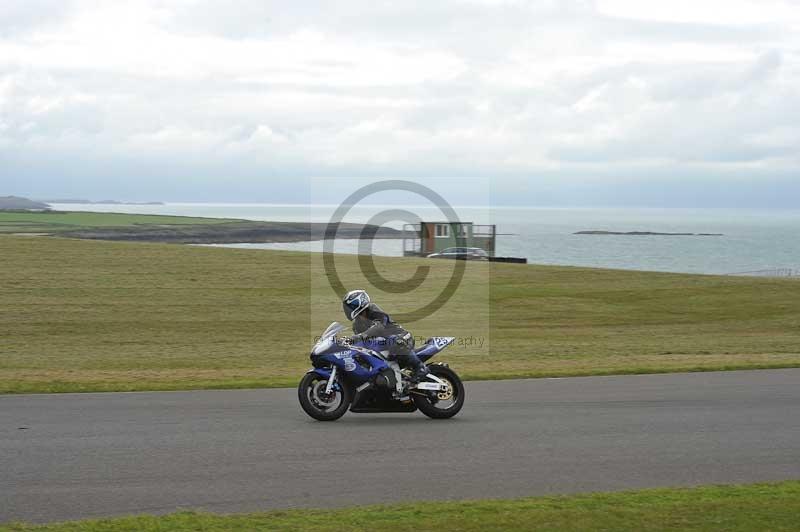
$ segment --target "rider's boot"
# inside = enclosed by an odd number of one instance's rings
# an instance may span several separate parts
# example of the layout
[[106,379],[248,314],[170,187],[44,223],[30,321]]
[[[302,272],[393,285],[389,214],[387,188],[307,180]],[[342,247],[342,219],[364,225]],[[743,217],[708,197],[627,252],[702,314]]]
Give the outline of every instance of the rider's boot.
[[419,383],[423,378],[429,374],[429,371],[425,364],[420,361],[418,366],[414,369],[412,374],[410,378],[410,383],[415,384]]
[[410,377],[403,383],[402,390],[398,398],[401,402],[406,403],[410,401],[411,399],[409,395],[410,389],[420,382],[429,372],[428,368],[420,361],[419,365],[415,368],[413,368]]
[[415,384],[417,383],[428,374],[428,370],[424,363],[422,362],[412,350],[406,350],[406,352],[398,353],[397,358],[398,363],[403,367],[409,369],[412,373],[409,380],[409,384]]

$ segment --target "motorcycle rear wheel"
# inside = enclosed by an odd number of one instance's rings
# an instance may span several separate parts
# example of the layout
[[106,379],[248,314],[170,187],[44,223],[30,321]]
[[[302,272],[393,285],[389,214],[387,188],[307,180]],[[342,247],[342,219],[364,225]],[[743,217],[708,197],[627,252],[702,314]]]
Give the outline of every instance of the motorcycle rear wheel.
[[338,390],[334,390],[332,394],[334,398],[339,400],[338,405],[332,408],[324,403],[322,399],[319,395],[320,390],[328,381],[318,373],[310,372],[303,377],[298,387],[298,398],[301,406],[306,413],[311,417],[319,421],[333,421],[338,419],[346,413],[351,403],[351,393],[349,387],[345,385],[340,385]]
[[[449,383],[451,387],[449,391],[437,395],[436,400],[425,394],[412,393],[412,397],[415,404],[420,411],[427,416],[434,419],[446,419],[455,416],[462,408],[464,401],[464,387],[462,381],[454,371],[445,366],[435,364],[428,367],[430,373],[443,380]],[[439,395],[447,397],[449,392],[451,399],[446,400],[438,398]]]

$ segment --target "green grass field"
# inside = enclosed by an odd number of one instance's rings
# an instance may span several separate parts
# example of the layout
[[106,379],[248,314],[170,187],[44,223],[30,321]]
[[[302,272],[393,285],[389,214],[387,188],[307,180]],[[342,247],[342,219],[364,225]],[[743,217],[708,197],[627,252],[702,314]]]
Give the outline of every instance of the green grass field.
[[[340,303],[315,266],[320,254],[196,247],[179,245],[88,241],[45,237],[0,235],[0,392],[49,392],[294,386],[309,365],[308,353],[314,337],[333,319],[342,320]],[[469,379],[635,373],[800,366],[800,284],[797,280],[702,276],[506,264],[468,263],[464,282],[446,307],[428,318],[406,326],[418,336],[441,335],[484,337],[484,347],[452,346],[439,357]],[[412,294],[383,295],[379,301],[392,312],[410,311],[418,299],[429,298],[449,277],[453,262],[421,259],[375,258],[378,269],[406,279],[420,265],[431,266],[431,281]],[[341,256],[340,272],[348,286],[366,286],[354,256]]]
[[173,216],[132,214],[88,212],[0,212],[0,233],[27,233],[34,232],[49,233],[91,228],[122,227],[129,227],[139,225],[186,225],[228,223],[238,220]]
[[53,532],[188,531],[302,530],[307,531],[418,531],[441,530],[478,531],[494,530],[511,531],[584,531],[588,530],[639,531],[681,530],[686,531],[795,531],[800,529],[800,481],[778,483],[732,486],[716,486],[685,489],[660,489],[617,493],[486,501],[438,502],[330,510],[291,510],[239,515],[221,515],[185,512],[162,516],[138,516],[37,526],[20,524],[0,525],[0,532],[45,531]]
[[[78,239],[97,240],[205,244],[252,242],[291,242],[322,238],[327,224],[317,223],[256,221],[247,220],[156,215],[86,212],[72,212],[50,211],[42,212],[0,211],[0,235],[17,235],[22,234],[47,235]],[[336,231],[340,238],[358,238],[364,227],[358,224],[341,224]],[[378,234],[378,238],[397,238],[400,232],[385,228]]]

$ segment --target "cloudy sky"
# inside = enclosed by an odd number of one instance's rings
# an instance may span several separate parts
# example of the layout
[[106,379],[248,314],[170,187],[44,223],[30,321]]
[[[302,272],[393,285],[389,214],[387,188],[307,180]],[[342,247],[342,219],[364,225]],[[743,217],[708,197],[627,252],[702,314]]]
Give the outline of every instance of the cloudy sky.
[[800,7],[797,0],[584,0],[508,1],[482,0],[299,2],[180,0],[176,1],[0,0],[0,195],[136,199],[254,201],[304,201],[311,177],[332,179],[408,177],[434,183],[438,178],[492,178],[497,203],[577,205],[605,204],[793,207],[800,195]]

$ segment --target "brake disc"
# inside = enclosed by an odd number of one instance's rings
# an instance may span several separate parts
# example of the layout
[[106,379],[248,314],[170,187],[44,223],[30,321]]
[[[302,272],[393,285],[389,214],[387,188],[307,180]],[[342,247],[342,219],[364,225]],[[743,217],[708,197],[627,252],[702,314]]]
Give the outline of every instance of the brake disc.
[[440,391],[442,392],[437,393],[437,397],[441,400],[448,400],[452,398],[454,392],[452,383],[448,380],[440,377],[442,381],[446,384],[447,387],[445,391]]
[[327,385],[327,381],[317,381],[314,385],[311,392],[313,400],[322,407],[329,407],[335,405],[336,393],[335,391],[330,394],[326,394],[325,389]]

